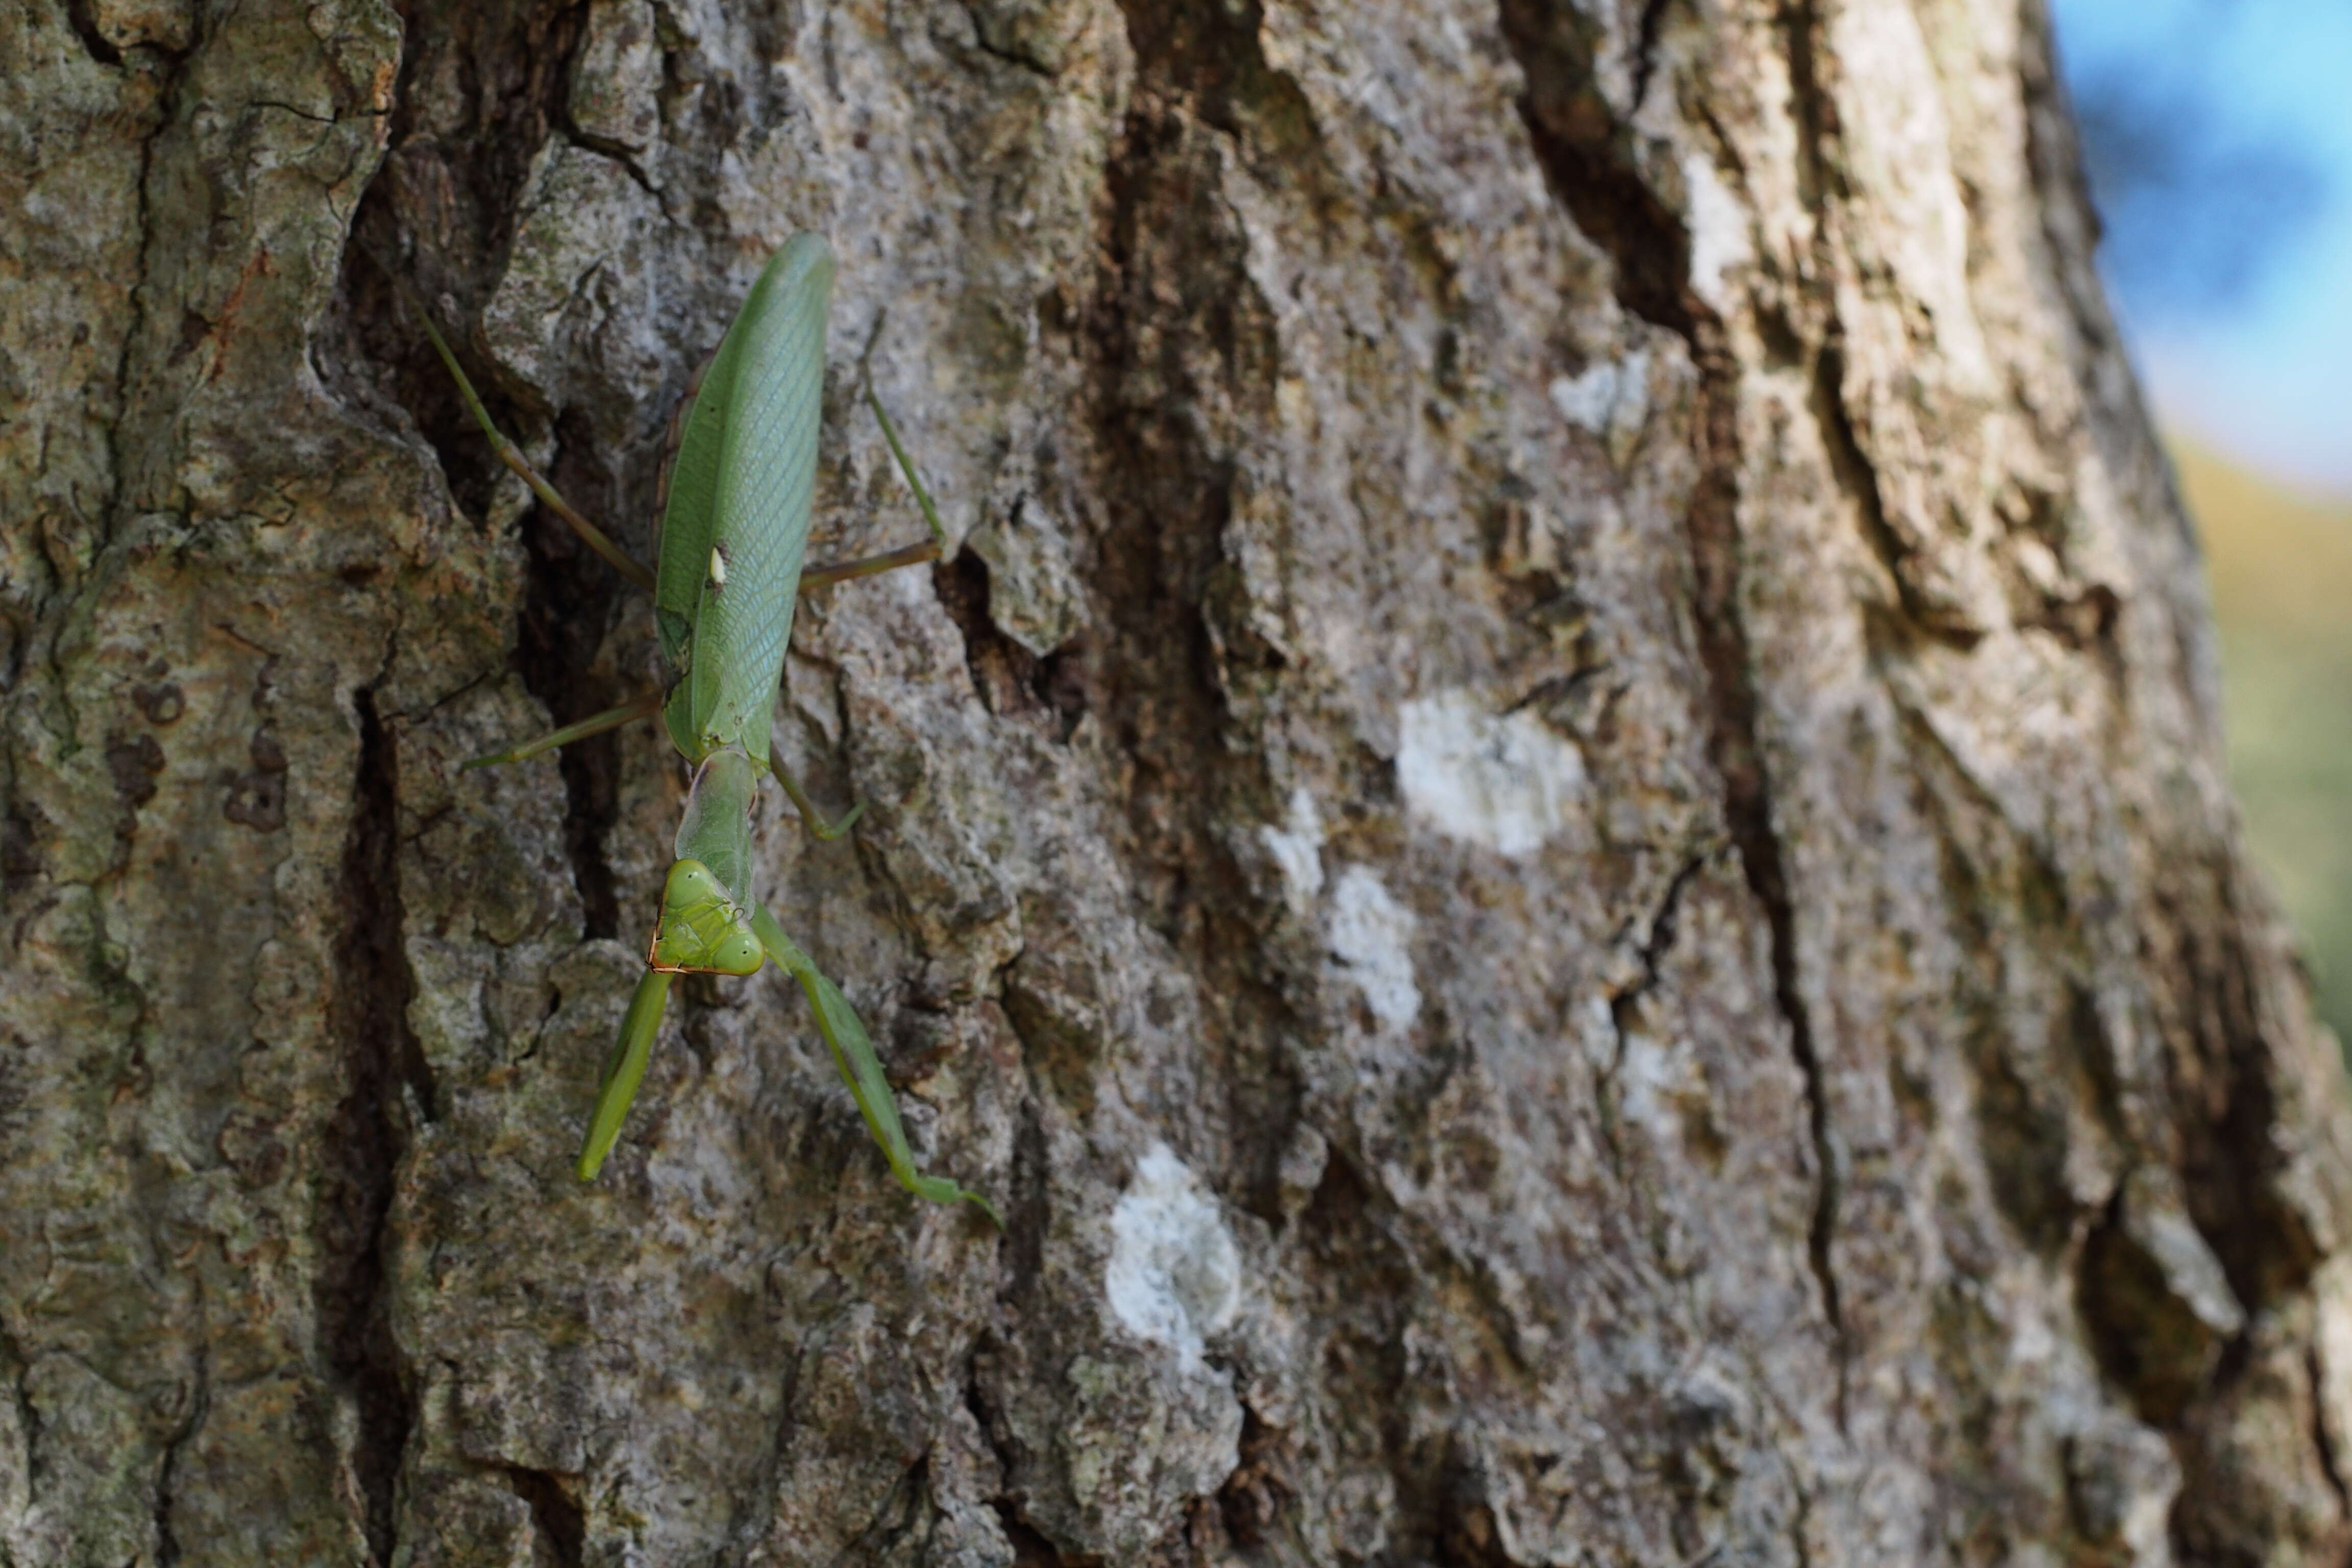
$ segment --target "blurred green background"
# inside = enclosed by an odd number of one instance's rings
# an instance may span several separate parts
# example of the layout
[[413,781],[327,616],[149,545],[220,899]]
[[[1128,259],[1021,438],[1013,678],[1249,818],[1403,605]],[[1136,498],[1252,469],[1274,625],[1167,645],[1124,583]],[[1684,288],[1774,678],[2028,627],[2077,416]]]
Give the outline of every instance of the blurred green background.
[[2352,809],[2352,0],[2052,0],[2062,67],[2083,128],[2085,163],[2104,225],[2101,265],[2204,541],[2221,642],[2231,765],[2252,849],[2303,939],[2323,1015],[2342,1039],[2352,1040],[2352,848],[2343,830]]
[[2184,493],[2203,535],[2222,650],[2230,762],[2248,837],[2278,897],[2298,926],[2317,985],[2321,1012],[2342,1040],[2352,1040],[2352,844],[2342,830],[2352,802],[2352,503],[2314,501],[2218,456],[2186,436],[2170,442]]

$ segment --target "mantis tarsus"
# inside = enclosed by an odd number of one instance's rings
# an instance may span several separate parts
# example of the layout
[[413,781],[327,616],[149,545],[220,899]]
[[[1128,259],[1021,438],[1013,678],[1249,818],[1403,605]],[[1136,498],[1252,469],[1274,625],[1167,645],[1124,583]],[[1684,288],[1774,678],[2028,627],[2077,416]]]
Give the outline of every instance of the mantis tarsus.
[[425,330],[499,457],[600,555],[654,596],[660,643],[678,676],[670,688],[465,765],[515,762],[660,710],[676,748],[696,769],[642,977],[606,1062],[575,1173],[593,1181],[614,1143],[646,1068],[674,973],[751,974],[771,959],[799,982],[843,1078],[898,1181],[916,1195],[939,1202],[971,1201],[1003,1224],[992,1204],[948,1179],[919,1172],[870,1037],[849,1003],[751,895],[751,813],[762,774],[775,776],[815,836],[830,839],[847,830],[862,806],[828,824],[805,792],[770,755],[770,727],[798,592],[940,557],[947,539],[935,509],[870,384],[866,395],[932,533],[929,542],[855,562],[804,572],[803,559],[811,523],[833,259],[823,238],[804,232],[790,238],[764,268],[688,399],[666,481],[657,572],[649,572],[571,507],[500,433],[421,301]]

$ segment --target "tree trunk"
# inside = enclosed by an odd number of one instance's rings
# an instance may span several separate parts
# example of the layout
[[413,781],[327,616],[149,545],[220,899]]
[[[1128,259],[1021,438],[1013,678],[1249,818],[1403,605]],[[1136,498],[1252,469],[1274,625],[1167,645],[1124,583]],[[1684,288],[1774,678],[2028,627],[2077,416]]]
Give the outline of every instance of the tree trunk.
[[[2342,1069],[2240,849],[2219,761],[2213,647],[2197,553],[2090,266],[2093,227],[2035,1],[1100,0],[37,0],[2,15],[6,976],[0,1060],[0,1563],[2336,1563],[2351,1549],[2352,1282]],[[570,1162],[656,905],[683,777],[656,725],[462,776],[461,760],[646,690],[663,677],[650,615],[491,458],[385,269],[415,281],[533,458],[644,555],[671,409],[770,250],[804,227],[839,254],[814,550],[845,557],[921,537],[856,384],[867,365],[958,535],[949,563],[824,590],[800,610],[778,742],[827,804],[870,803],[854,837],[820,845],[769,815],[761,887],[872,1025],[926,1161],[998,1199],[1006,1231],[893,1186],[798,997],[779,976],[683,985],[618,1154],[588,1187]]]

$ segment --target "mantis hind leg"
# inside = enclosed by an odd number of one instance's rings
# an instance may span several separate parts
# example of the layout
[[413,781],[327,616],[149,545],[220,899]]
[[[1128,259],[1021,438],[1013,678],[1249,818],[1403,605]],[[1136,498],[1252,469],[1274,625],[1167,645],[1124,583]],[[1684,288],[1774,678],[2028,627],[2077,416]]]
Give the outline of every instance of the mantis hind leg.
[[869,382],[865,392],[896,461],[911,489],[932,536],[929,541],[856,560],[803,569],[798,590],[803,594],[844,581],[878,574],[895,569],[937,561],[944,555],[948,539],[931,498],[907,454],[891,420]]
[[945,552],[938,541],[929,541],[870,556],[805,568],[799,582],[798,592],[805,594],[845,581],[876,575],[896,569],[939,561]]

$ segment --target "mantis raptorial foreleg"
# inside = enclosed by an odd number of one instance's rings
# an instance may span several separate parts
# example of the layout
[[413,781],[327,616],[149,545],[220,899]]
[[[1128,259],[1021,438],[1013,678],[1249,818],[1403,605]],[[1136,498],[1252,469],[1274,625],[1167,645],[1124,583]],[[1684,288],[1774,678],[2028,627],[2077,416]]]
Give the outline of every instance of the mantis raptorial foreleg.
[[991,1202],[947,1178],[922,1174],[915,1164],[891,1089],[861,1020],[838,989],[785,934],[764,907],[755,906],[751,910],[751,924],[767,955],[798,981],[810,1003],[838,1068],[898,1181],[910,1193],[934,1202],[969,1201],[980,1207],[1002,1229],[1003,1219]]
[[649,969],[637,984],[618,1037],[601,1072],[598,1093],[575,1169],[579,1181],[593,1181],[618,1136],[646,1069],[673,977],[673,972]]
[[[754,905],[748,913],[763,953],[793,977],[808,999],[837,1068],[895,1177],[907,1191],[929,1201],[973,1203],[1002,1228],[1002,1215],[987,1198],[947,1178],[924,1174],[916,1165],[894,1096],[869,1037],[856,1013],[838,989],[789,938],[764,907]],[[667,996],[672,971],[653,969],[640,980],[601,1077],[598,1094],[574,1173],[583,1182],[594,1180],[615,1142],[645,1074]]]

